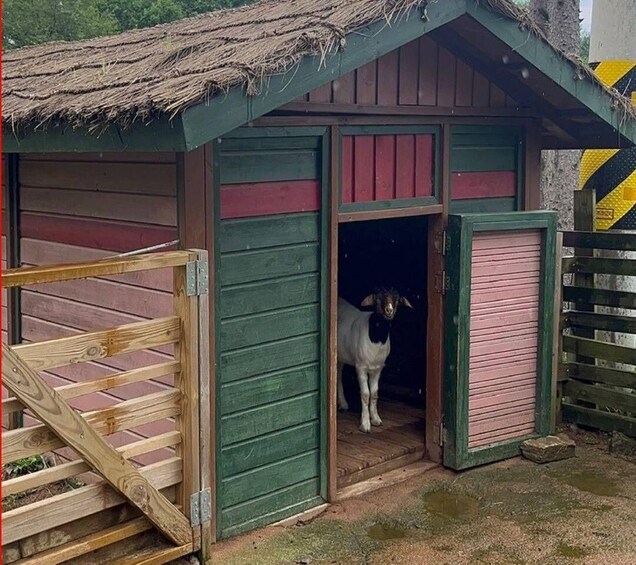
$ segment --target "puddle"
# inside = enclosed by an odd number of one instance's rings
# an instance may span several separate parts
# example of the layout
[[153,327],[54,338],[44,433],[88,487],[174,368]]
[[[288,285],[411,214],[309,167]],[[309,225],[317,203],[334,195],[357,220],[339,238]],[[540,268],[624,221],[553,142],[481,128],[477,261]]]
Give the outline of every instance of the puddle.
[[479,511],[479,504],[478,500],[470,496],[440,491],[433,491],[428,493],[424,496],[424,500],[426,508],[429,512],[445,517],[453,519],[465,519],[476,515]]
[[618,489],[614,481],[603,476],[587,471],[581,472],[563,476],[562,480],[566,483],[582,491],[601,496],[613,497],[618,495]]
[[584,547],[576,546],[572,546],[564,543],[560,543],[557,547],[557,554],[563,557],[574,558],[583,558],[589,555],[590,551]]
[[371,526],[367,531],[368,536],[372,539],[382,541],[387,540],[404,538],[406,535],[406,530],[399,528],[390,526],[383,524],[376,524]]

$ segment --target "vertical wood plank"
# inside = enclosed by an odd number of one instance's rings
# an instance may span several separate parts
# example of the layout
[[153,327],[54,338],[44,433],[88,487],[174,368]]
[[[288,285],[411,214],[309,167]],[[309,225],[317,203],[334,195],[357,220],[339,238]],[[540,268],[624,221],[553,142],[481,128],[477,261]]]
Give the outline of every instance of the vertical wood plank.
[[328,463],[328,479],[327,502],[335,502],[337,495],[337,395],[337,316],[338,278],[338,223],[339,193],[338,186],[340,182],[339,161],[340,157],[338,140],[339,134],[337,126],[331,126],[331,158],[329,228],[329,284],[328,355],[328,368],[327,372],[328,384],[328,405],[327,409],[329,430],[328,431],[327,453]]
[[342,177],[339,183],[334,186],[340,186],[340,198],[342,203],[352,203],[354,196],[354,160],[353,156],[354,148],[354,141],[353,136],[341,136],[341,145],[342,149],[341,154]]
[[201,147],[189,152],[177,154],[177,168],[178,229],[180,248],[185,249],[192,247],[202,247],[205,241],[206,221],[205,194],[205,147]]
[[[174,312],[180,319],[181,331],[179,340],[174,346],[175,358],[181,365],[181,370],[175,376],[175,388],[179,389],[181,396],[181,413],[175,419],[175,429],[181,433],[181,441],[175,448],[176,456],[183,459],[183,480],[177,487],[177,503],[181,505],[185,515],[190,518],[190,496],[200,490],[199,481],[200,474],[199,463],[199,347],[198,340],[199,332],[197,304],[197,298],[187,296],[186,266],[173,268],[174,291]],[[192,253],[189,261],[196,261],[197,255]]]
[[451,167],[450,163],[451,153],[451,126],[447,123],[442,124],[441,139],[441,169],[440,173],[441,191],[440,198],[443,206],[444,228],[445,230],[450,207],[451,195]]
[[398,63],[399,65],[398,51],[394,50],[381,57],[378,61],[377,79],[378,89],[378,104],[382,106],[394,106],[398,104]]
[[539,122],[534,122],[525,129],[526,133],[524,162],[522,172],[524,176],[524,210],[540,210],[541,158],[541,131]]
[[334,103],[349,104],[353,104],[355,101],[355,90],[356,86],[355,79],[355,72],[350,72],[333,81],[333,99]]
[[315,89],[309,93],[309,102],[320,103],[328,103],[332,102],[332,82],[329,82]]
[[474,107],[485,108],[489,106],[490,94],[490,82],[480,74],[475,72],[473,80],[473,99],[472,104]]
[[418,105],[418,79],[419,57],[419,42],[415,40],[403,46],[399,50],[399,79],[398,102],[401,105]]
[[455,69],[457,60],[450,52],[439,46],[438,59],[438,72],[437,95],[437,105],[443,107],[453,107],[455,99]]
[[550,433],[556,433],[556,426],[560,423],[559,419],[560,409],[560,396],[558,388],[558,369],[560,357],[562,349],[561,344],[562,332],[561,321],[562,305],[562,286],[563,288],[562,269],[563,232],[556,232],[555,273],[554,299],[553,310],[553,335],[552,358],[551,381],[551,410]]
[[433,135],[415,135],[415,197],[423,197],[433,195],[434,178],[434,158]]
[[496,84],[490,83],[490,93],[489,106],[494,108],[498,108],[505,107],[506,103],[506,95],[504,91],[500,89]]
[[393,198],[395,193],[395,135],[377,135],[375,138],[375,200],[389,200]]
[[437,104],[438,57],[438,45],[428,37],[424,36],[419,39],[419,62],[418,85],[418,104],[424,106],[433,106]]
[[473,70],[463,61],[458,59],[456,66],[455,93],[455,105],[459,107],[468,107],[472,105],[473,75]]
[[356,103],[362,105],[375,105],[377,101],[377,59],[356,70]]
[[358,135],[354,137],[354,202],[368,202],[373,200],[375,155],[374,154],[374,136]]
[[396,138],[396,198],[412,198],[415,194],[415,184],[414,180],[415,168],[415,135],[398,135]]

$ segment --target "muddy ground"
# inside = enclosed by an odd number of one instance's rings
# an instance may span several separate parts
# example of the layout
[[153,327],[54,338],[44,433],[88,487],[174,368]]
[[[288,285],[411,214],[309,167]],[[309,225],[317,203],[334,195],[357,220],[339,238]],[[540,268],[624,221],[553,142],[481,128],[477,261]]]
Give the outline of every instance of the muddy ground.
[[323,514],[307,524],[285,527],[270,527],[215,545],[213,562],[225,565],[290,564],[510,564],[568,564],[636,565],[636,461],[609,455],[604,437],[577,432],[577,458],[539,466],[520,458],[459,473],[436,469],[409,481],[331,506]]

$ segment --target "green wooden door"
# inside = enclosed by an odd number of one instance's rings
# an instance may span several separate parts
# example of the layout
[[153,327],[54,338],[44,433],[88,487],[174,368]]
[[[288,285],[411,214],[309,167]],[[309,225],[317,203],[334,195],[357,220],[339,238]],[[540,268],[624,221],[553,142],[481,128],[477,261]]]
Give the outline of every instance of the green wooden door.
[[325,431],[324,412],[325,287],[323,271],[326,262],[321,194],[321,161],[323,138],[316,136],[293,137],[294,131],[251,128],[243,137],[225,138],[220,146],[220,215],[218,221],[217,284],[217,383],[217,536],[222,539],[279,520],[322,503],[326,480],[324,452]]
[[450,215],[447,237],[447,286],[445,324],[444,463],[454,469],[461,469],[518,455],[521,441],[550,431],[551,364],[553,328],[553,307],[556,218],[553,212],[519,212],[510,213]]

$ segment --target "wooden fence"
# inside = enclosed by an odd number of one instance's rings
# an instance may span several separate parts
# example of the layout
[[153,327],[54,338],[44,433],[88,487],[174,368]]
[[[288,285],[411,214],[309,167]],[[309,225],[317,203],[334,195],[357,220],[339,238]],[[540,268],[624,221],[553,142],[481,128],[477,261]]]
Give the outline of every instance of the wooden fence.
[[[609,341],[607,332],[618,332],[624,334],[636,334],[636,293],[608,289],[599,287],[598,275],[636,276],[636,259],[600,256],[599,250],[636,251],[636,234],[612,232],[574,231],[563,233],[563,247],[574,248],[574,256],[562,258],[562,272],[572,280],[562,286],[562,300],[567,306],[561,316],[561,341],[558,377],[560,387],[562,417],[566,421],[610,432],[616,430],[636,438],[636,349]],[[598,307],[627,309],[631,315],[615,312],[600,312]]]
[[[85,331],[50,340],[13,346],[2,345],[2,384],[13,396],[2,401],[4,414],[25,411],[32,425],[2,432],[2,470],[34,456],[63,453],[62,463],[19,476],[3,477],[2,499],[50,489],[53,495],[9,509],[2,516],[2,562],[8,564],[107,563],[133,565],[137,563],[161,564],[195,551],[209,554],[210,524],[201,525],[201,512],[212,507],[211,493],[210,426],[199,423],[209,421],[208,342],[208,307],[205,287],[208,259],[204,251],[176,251],[108,259],[91,263],[22,268],[3,272],[2,285],[7,288],[171,268],[173,272],[173,315],[95,331]],[[167,362],[137,367],[100,378],[83,380],[55,388],[48,385],[45,371],[74,364],[81,368],[110,357],[157,349],[173,353]],[[105,407],[77,412],[72,406],[71,400],[157,379],[160,391],[132,397]],[[114,447],[109,439],[126,430],[139,430],[159,422],[167,423],[168,430]],[[138,460],[152,451],[155,461],[144,465]],[[61,492],[50,485],[73,485]]]

